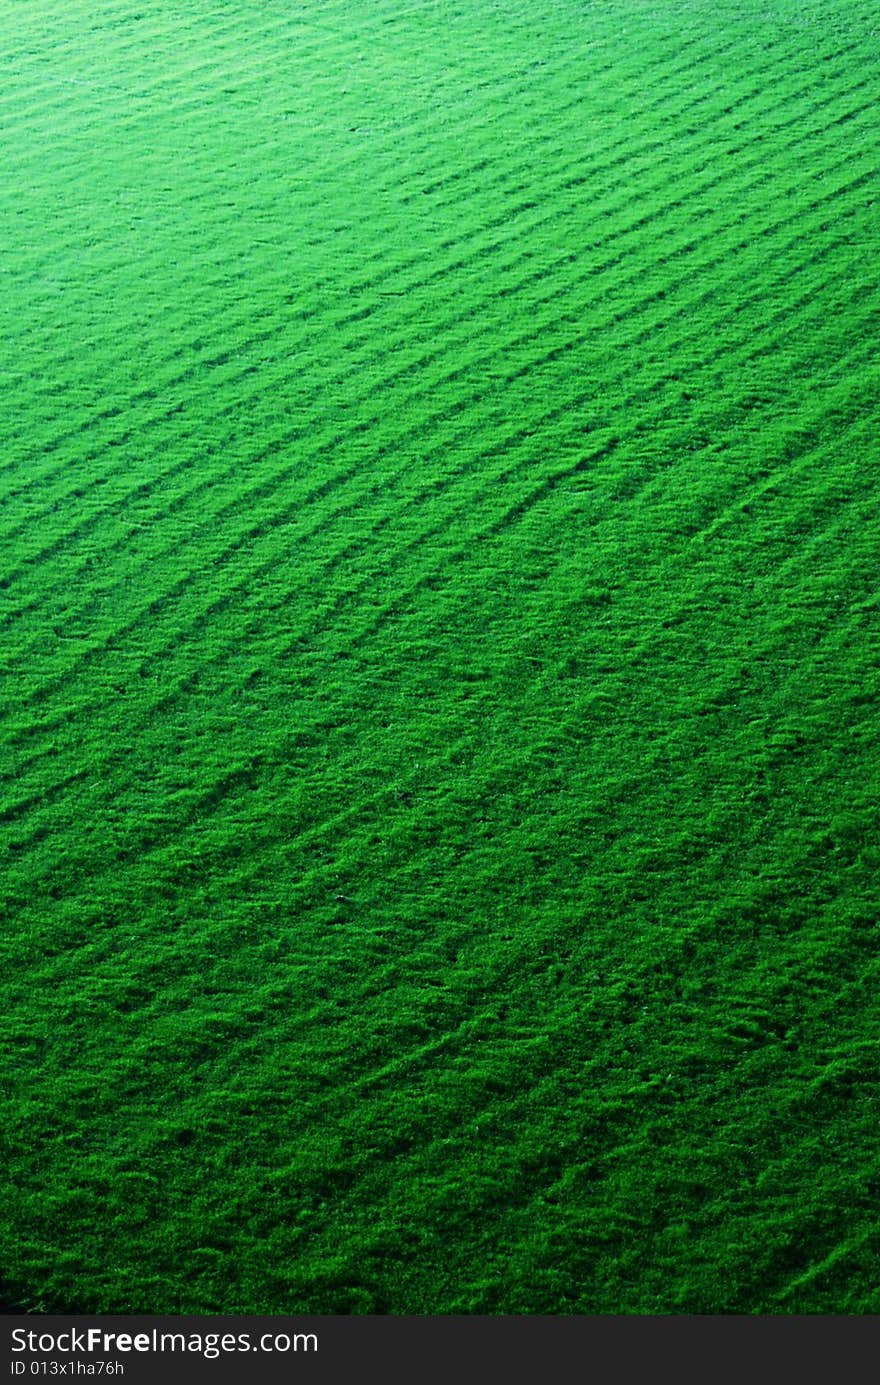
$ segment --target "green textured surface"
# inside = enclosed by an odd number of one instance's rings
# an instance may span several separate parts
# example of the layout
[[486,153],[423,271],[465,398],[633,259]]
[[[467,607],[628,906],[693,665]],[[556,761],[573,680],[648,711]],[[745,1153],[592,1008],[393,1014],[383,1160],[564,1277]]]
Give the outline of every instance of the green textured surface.
[[3,75],[0,682],[4,1150],[0,1211],[0,1269],[12,1304],[78,1312],[880,1312],[879,766],[880,4],[875,0],[496,0],[92,0],[7,0],[0,10]]

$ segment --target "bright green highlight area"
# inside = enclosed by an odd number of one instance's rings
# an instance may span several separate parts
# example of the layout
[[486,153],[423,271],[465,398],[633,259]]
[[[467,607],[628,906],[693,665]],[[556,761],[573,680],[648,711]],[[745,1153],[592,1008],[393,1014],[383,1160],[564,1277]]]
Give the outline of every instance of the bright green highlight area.
[[875,0],[186,0],[10,0],[0,15],[4,79],[0,510],[3,1173],[0,1266],[8,1306],[78,1312],[879,1312],[880,623],[878,619],[880,4]]

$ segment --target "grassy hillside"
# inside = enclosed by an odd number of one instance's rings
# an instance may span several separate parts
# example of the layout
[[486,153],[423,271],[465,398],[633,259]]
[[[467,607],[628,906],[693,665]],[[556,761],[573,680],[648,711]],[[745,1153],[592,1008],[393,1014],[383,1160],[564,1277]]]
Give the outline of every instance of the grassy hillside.
[[78,1312],[880,1312],[880,948],[880,596],[880,284],[880,0],[40,0],[0,10],[3,92],[0,594],[3,1130],[0,1269],[8,1302]]

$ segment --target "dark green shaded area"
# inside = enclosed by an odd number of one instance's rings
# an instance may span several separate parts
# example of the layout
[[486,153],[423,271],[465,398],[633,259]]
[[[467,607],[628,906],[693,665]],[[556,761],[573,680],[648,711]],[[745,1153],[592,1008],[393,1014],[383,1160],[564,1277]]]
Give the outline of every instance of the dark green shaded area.
[[87,1312],[878,1312],[878,1144],[878,389],[878,3],[638,3],[333,0],[314,4],[51,0],[0,19],[8,169],[0,190],[3,281],[0,674],[4,1136],[0,1271],[24,1308]]

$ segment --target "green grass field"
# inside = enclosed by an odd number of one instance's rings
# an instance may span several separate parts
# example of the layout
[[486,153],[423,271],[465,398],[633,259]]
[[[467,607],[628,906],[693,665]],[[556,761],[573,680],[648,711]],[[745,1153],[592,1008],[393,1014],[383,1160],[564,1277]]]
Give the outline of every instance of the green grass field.
[[880,0],[7,0],[0,10],[3,74],[0,592],[3,1126],[0,1267],[6,1304],[43,1312],[880,1313],[880,281]]

